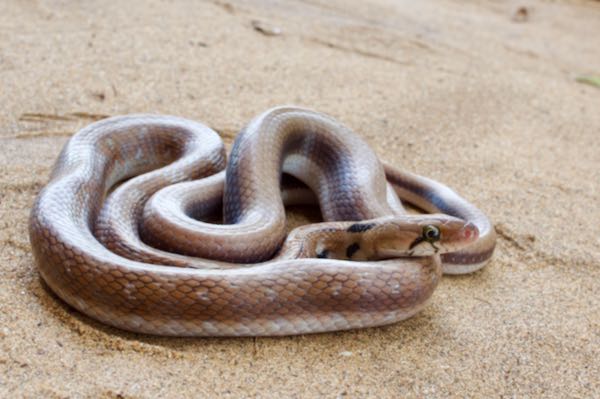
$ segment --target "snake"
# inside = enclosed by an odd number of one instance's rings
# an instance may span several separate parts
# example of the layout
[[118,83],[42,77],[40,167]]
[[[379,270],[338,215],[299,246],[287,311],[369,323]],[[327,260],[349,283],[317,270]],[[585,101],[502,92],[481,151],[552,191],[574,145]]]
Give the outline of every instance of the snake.
[[[413,316],[427,304],[443,274],[465,274],[480,269],[491,259],[496,239],[492,223],[484,213],[443,183],[384,164],[361,136],[326,114],[295,106],[278,106],[265,111],[245,126],[236,137],[228,157],[219,133],[199,122],[168,115],[136,114],[104,118],[81,129],[67,141],[55,163],[48,182],[38,195],[30,212],[29,231],[32,250],[41,278],[58,297],[80,312],[107,325],[137,333],[171,336],[270,336],[315,333],[387,325]],[[321,211],[322,222],[305,224],[288,231],[286,205],[313,204]]]

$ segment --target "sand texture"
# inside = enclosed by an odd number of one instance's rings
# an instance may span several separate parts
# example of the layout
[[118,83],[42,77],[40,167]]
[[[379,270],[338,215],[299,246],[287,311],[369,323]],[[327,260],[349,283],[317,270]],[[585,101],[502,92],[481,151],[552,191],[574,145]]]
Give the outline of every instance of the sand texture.
[[[229,397],[435,397],[521,397],[592,398],[600,394],[600,88],[576,80],[578,76],[600,74],[600,3],[593,1],[414,1],[381,0],[227,1],[4,1],[0,8],[0,397],[78,398]],[[446,183],[486,211],[497,225],[499,240],[494,260],[484,270],[467,276],[445,277],[425,310],[408,321],[386,327],[336,333],[265,339],[170,339],[126,333],[104,326],[67,307],[42,284],[33,260],[27,232],[27,220],[34,197],[47,181],[50,169],[68,136],[97,118],[139,112],[172,114],[203,121],[219,131],[230,144],[237,131],[256,114],[278,104],[296,104],[329,113],[361,134],[386,161]]]

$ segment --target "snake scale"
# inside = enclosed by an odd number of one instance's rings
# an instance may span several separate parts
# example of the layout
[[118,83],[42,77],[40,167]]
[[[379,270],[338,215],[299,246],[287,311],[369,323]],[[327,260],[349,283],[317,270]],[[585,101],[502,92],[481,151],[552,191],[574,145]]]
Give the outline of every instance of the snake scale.
[[[31,211],[29,230],[34,255],[42,278],[59,297],[85,315],[118,328],[141,333],[177,336],[247,336],[303,334],[384,325],[411,317],[427,303],[442,275],[467,273],[479,269],[491,258],[495,244],[495,230],[486,215],[442,183],[384,165],[358,135],[329,116],[307,109],[288,106],[272,108],[255,118],[237,135],[227,162],[223,143],[217,133],[200,123],[172,116],[144,115],[119,116],[101,120],[81,129],[67,142],[53,168],[49,183],[40,192]],[[316,203],[325,221],[298,227],[286,234],[285,204]],[[303,184],[282,185],[282,176],[291,176]],[[402,204],[409,203],[427,213],[408,213]]]

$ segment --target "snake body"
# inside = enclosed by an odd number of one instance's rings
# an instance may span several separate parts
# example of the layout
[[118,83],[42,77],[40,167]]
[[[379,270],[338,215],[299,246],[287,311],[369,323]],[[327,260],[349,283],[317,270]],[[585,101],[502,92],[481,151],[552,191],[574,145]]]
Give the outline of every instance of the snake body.
[[[275,107],[256,117],[237,137],[226,165],[224,145],[216,133],[200,123],[170,116],[136,115],[108,118],[87,126],[70,139],[59,156],[47,186],[39,194],[30,216],[30,240],[42,278],[57,295],[76,309],[104,323],[130,331],[161,335],[194,336],[288,335],[384,325],[410,317],[420,310],[430,297],[443,273],[465,273],[479,269],[492,257],[496,235],[486,215],[441,183],[382,164],[363,139],[327,115],[296,107]],[[285,212],[280,183],[282,172],[295,177],[311,189],[300,189],[309,200],[316,200],[325,222],[302,226],[286,235]],[[400,200],[406,201],[432,214],[406,214]],[[282,193],[288,203],[308,201],[290,189]],[[222,208],[223,224],[200,221]]]

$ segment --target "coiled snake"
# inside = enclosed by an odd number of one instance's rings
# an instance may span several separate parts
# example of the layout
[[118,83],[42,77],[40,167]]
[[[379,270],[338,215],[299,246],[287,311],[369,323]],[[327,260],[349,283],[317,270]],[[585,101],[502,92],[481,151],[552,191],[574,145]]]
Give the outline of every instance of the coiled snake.
[[[296,107],[275,107],[255,118],[236,138],[227,165],[223,143],[216,132],[199,123],[172,116],[135,115],[109,118],[87,126],[72,137],[61,152],[47,186],[39,194],[30,216],[30,240],[42,278],[59,297],[86,315],[118,328],[142,333],[183,336],[239,335],[282,335],[330,331],[389,324],[409,317],[421,309],[433,292],[442,273],[465,273],[480,269],[491,256],[495,245],[495,233],[486,215],[441,183],[383,165],[362,138],[327,115]],[[287,203],[318,202],[324,222],[298,227],[286,236],[284,198]],[[282,173],[296,177],[315,193],[293,187],[281,190]],[[405,213],[400,199],[433,214]],[[222,224],[201,221],[222,208]]]

